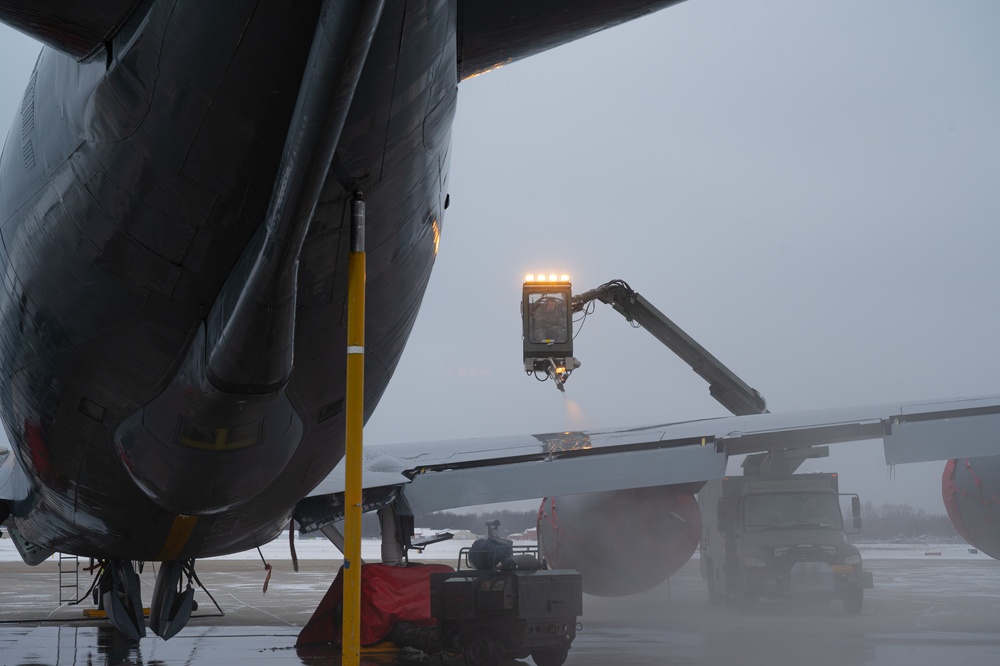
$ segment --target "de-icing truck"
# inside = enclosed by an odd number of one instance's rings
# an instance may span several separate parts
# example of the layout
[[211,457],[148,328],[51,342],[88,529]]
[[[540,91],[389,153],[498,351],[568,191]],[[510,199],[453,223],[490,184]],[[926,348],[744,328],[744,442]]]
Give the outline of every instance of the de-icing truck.
[[[707,482],[698,495],[702,516],[702,533],[700,545],[700,568],[713,604],[729,599],[739,608],[746,609],[762,598],[812,597],[843,601],[844,611],[859,613],[863,602],[863,589],[873,587],[872,573],[864,570],[859,550],[847,542],[838,489],[838,479],[835,473],[778,475],[762,474],[729,477]],[[852,495],[853,532],[860,530],[860,501],[857,495]]]

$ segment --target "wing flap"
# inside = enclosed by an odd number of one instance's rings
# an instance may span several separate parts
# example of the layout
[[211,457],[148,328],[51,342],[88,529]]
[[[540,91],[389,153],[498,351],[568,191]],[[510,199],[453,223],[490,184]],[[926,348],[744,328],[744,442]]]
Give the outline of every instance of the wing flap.
[[902,410],[901,415],[890,422],[890,431],[884,438],[886,464],[922,462],[958,458],[972,458],[1000,454],[1000,414],[988,400],[970,400],[957,403],[932,403]]
[[110,39],[140,4],[140,0],[0,0],[0,21],[25,34],[53,48],[79,59],[84,58],[102,48],[102,43]]
[[0,501],[13,502],[26,500],[29,494],[30,483],[12,450],[0,444]]

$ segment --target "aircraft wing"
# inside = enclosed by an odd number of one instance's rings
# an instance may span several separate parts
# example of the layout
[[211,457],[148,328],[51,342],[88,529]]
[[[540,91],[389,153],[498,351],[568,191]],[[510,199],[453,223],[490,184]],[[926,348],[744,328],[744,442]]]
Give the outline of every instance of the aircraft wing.
[[8,517],[11,502],[26,500],[29,494],[30,483],[27,477],[12,451],[5,446],[0,445],[0,524],[4,524]]
[[[373,510],[397,500],[414,515],[457,507],[533,498],[706,481],[724,476],[728,457],[777,449],[792,449],[862,440],[882,440],[887,464],[997,455],[1000,451],[1000,396],[795,413],[727,417],[631,428],[366,446],[363,481],[365,510]],[[296,518],[306,533],[343,517],[344,464],[339,465],[296,509]]]

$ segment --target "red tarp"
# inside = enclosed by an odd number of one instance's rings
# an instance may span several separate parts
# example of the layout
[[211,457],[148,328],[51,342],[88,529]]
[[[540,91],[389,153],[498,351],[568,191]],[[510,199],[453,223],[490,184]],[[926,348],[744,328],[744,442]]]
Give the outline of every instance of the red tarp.
[[[375,563],[362,565],[361,575],[360,644],[368,645],[383,641],[397,622],[408,622],[423,626],[434,625],[430,610],[430,573],[453,572],[450,566],[431,564],[411,564],[406,567],[389,566]],[[297,646],[319,643],[340,642],[342,626],[341,606],[343,598],[343,567],[309,621],[299,634]]]

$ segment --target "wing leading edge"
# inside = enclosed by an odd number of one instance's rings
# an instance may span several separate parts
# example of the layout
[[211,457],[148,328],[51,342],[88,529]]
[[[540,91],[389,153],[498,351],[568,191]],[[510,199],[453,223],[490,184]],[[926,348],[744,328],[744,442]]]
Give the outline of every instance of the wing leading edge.
[[[394,501],[414,515],[465,506],[532,498],[707,481],[725,476],[728,456],[778,450],[791,450],[852,441],[882,439],[887,464],[997,455],[1000,450],[1000,395],[978,398],[840,409],[788,414],[767,414],[721,418],[633,428],[386,445],[367,447],[365,457],[365,508],[369,511]],[[307,532],[339,519],[344,480],[342,464],[299,505],[295,515]]]

